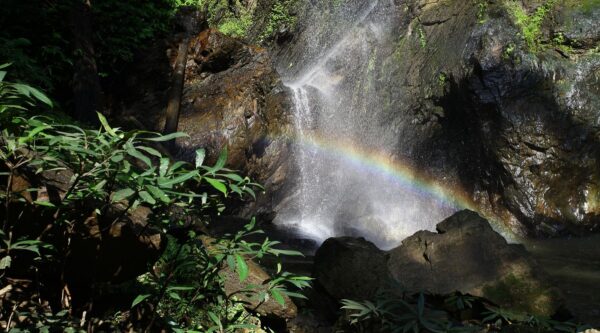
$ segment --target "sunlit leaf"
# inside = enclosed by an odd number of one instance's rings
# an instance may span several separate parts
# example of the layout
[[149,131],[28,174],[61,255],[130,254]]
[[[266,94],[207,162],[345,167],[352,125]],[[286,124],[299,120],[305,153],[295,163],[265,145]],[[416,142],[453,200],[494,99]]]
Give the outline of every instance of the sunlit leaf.
[[224,194],[227,195],[227,187],[221,182],[219,180],[207,177],[203,178],[213,187]]
[[196,168],[198,168],[203,165],[206,154],[206,153],[205,149],[197,149],[196,152],[195,164]]
[[129,188],[125,188],[116,192],[113,196],[112,200],[113,202],[117,202],[125,199],[129,197],[135,193],[135,191]]
[[131,309],[132,308],[139,304],[151,296],[150,294],[141,294],[143,295],[138,295],[134,300],[131,305]]
[[236,264],[237,270],[239,277],[240,282],[243,282],[248,276],[248,266],[243,257],[238,254],[235,255],[236,260]]

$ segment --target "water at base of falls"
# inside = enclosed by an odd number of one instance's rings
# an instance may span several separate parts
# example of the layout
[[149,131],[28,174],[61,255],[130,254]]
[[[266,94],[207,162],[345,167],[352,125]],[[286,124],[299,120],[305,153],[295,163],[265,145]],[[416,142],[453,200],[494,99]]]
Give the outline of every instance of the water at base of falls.
[[[398,246],[401,240],[419,230],[434,228],[436,224],[457,210],[455,205],[438,196],[416,177],[406,163],[397,158],[394,153],[402,139],[399,134],[377,118],[377,111],[382,108],[383,99],[373,87],[374,71],[379,64],[374,62],[378,46],[386,40],[386,25],[370,15],[378,2],[372,2],[357,12],[351,20],[346,16],[338,18],[356,23],[339,34],[338,41],[325,50],[311,50],[314,55],[301,70],[297,70],[286,83],[293,93],[296,136],[294,156],[299,170],[297,192],[279,209],[276,224],[321,242],[330,236],[363,236],[383,249]],[[313,49],[323,43],[315,42],[305,46]],[[321,23],[316,23],[311,26],[315,29]]]

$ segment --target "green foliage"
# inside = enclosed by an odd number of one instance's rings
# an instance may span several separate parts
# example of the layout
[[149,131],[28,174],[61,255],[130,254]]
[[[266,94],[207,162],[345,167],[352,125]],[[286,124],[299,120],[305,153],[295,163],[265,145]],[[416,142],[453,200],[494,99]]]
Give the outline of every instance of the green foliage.
[[[257,305],[263,303],[271,298],[284,307],[283,295],[294,297],[305,297],[300,294],[290,291],[289,287],[299,290],[308,287],[310,278],[290,274],[281,270],[281,265],[274,276],[263,285],[257,285],[249,279],[250,269],[248,265],[249,260],[258,261],[268,256],[279,257],[282,253],[274,247],[279,243],[266,239],[261,243],[252,243],[244,240],[249,236],[263,232],[256,229],[254,220],[235,235],[228,235],[220,239],[197,238],[192,237],[184,243],[171,241],[166,253],[156,265],[154,271],[139,278],[146,291],[133,301],[132,307],[145,302],[151,302],[157,305],[158,312],[162,317],[171,319],[171,327],[175,330],[193,329],[203,332],[233,332],[241,328],[255,328],[252,323],[252,316],[242,306],[247,303],[246,299],[254,299]],[[224,287],[225,279],[232,276],[225,271],[235,272],[241,283],[246,282],[241,289],[226,293]],[[285,252],[286,255],[301,255],[296,252]]]
[[[103,234],[142,206],[152,210],[147,219],[148,227],[166,232],[169,245],[160,260],[139,279],[139,288],[145,290],[132,301],[132,306],[138,307],[149,302],[156,310],[149,327],[158,320],[169,323],[174,331],[230,332],[259,324],[244,308],[241,295],[258,298],[259,302],[272,298],[283,306],[283,296],[304,297],[296,291],[307,287],[310,279],[284,272],[279,264],[276,274],[261,286],[251,285],[251,260],[259,261],[267,256],[300,255],[296,252],[276,249],[277,242],[266,239],[260,243],[248,242],[247,237],[262,232],[256,229],[254,221],[235,234],[218,239],[210,239],[191,226],[187,218],[194,217],[201,224],[209,224],[214,216],[225,210],[224,197],[253,197],[260,186],[226,168],[227,151],[223,150],[214,166],[204,166],[205,152],[201,149],[197,151],[194,165],[173,160],[163,153],[160,144],[186,135],[179,133],[164,135],[139,130],[127,131],[111,127],[104,117],[98,113],[101,125],[100,129],[85,129],[50,111],[40,114],[40,110],[52,108],[53,102],[40,91],[25,84],[3,82],[7,65],[0,67],[0,182],[0,198],[3,202],[0,236],[0,279],[11,272],[17,257],[20,266],[34,266],[46,259],[62,263],[72,249],[70,239],[77,238],[77,230],[94,219]],[[24,175],[32,179],[61,178],[60,196],[43,196],[44,184],[36,184],[24,190],[13,191],[13,180]],[[49,219],[50,227],[42,229],[33,227],[25,232],[19,229],[32,215]],[[28,318],[38,326],[53,322],[52,315],[30,313]],[[240,279],[241,290],[226,293],[224,287],[225,277]],[[64,328],[71,324],[72,318],[60,318],[52,328]],[[222,273],[228,269],[236,274],[232,277]],[[177,231],[188,230],[182,235]]]
[[541,47],[542,32],[541,30],[542,24],[549,13],[558,1],[556,0],[549,0],[537,8],[532,14],[528,14],[519,1],[510,0],[506,2],[506,7],[515,20],[515,24],[519,27],[521,37],[525,42],[529,49],[534,52],[539,51]]
[[562,322],[543,317],[530,315],[500,308],[495,306],[485,299],[456,292],[445,296],[426,295],[422,293],[412,297],[400,296],[389,291],[378,294],[374,300],[357,301],[347,300],[342,301],[342,309],[347,311],[346,316],[347,322],[354,332],[417,332],[456,332],[505,331],[504,328],[526,327],[538,332],[580,332],[589,327],[579,325],[569,322]]
[[199,8],[206,13],[208,21],[210,26],[216,28],[223,33],[230,36],[242,38],[246,36],[252,24],[253,14],[254,7],[248,7],[239,0],[176,0],[179,4],[191,5]]
[[417,28],[418,35],[419,41],[421,48],[426,48],[427,44],[427,38],[424,30],[422,25],[420,23]]
[[234,37],[245,37],[249,29],[252,24],[252,15],[247,13],[243,14],[239,17],[232,16],[224,19],[218,26],[219,31],[227,35]]
[[[273,3],[270,14],[268,22],[260,36],[259,39],[261,42],[272,38],[277,31],[283,28],[290,30],[294,28],[297,22],[297,18],[291,14],[290,9],[295,5],[297,0],[285,0],[283,1],[277,1]],[[334,6],[339,6],[340,0],[334,0]]]
[[482,24],[486,22],[487,16],[488,4],[487,0],[479,0],[477,4],[477,8],[478,10],[477,15],[478,23]]
[[397,297],[390,297],[390,294],[381,294],[374,302],[368,301],[358,302],[350,300],[342,300],[342,309],[349,311],[350,325],[359,326],[360,331],[376,328],[379,332],[412,332],[416,333],[425,331],[432,332],[445,332],[447,328],[451,328],[452,326],[443,312],[431,309],[425,302],[425,296],[422,292],[416,299],[404,299]]

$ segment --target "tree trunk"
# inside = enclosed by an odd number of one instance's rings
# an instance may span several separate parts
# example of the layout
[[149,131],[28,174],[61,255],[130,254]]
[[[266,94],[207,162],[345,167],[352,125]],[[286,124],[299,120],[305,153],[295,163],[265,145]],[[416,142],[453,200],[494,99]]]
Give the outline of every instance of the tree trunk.
[[73,96],[75,117],[81,121],[89,123],[98,124],[98,119],[96,113],[101,110],[101,88],[97,68],[93,43],[93,38],[91,4],[90,0],[74,0],[71,15],[71,26],[73,37],[76,59],[73,78]]
[[175,65],[175,68],[172,79],[171,88],[166,114],[165,126],[162,134],[169,134],[177,131],[179,119],[180,109],[184,83],[186,65],[187,59],[189,38],[187,37],[182,40],[179,46],[178,54]]

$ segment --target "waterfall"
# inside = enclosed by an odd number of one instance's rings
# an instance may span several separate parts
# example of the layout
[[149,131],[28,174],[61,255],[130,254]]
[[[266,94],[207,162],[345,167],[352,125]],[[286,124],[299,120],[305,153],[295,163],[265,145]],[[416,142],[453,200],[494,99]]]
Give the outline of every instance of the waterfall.
[[[282,68],[286,84],[293,93],[295,134],[297,138],[294,155],[299,170],[297,190],[293,197],[278,209],[277,225],[292,228],[308,237],[321,241],[329,237],[345,235],[365,237],[384,249],[398,245],[401,240],[418,230],[429,229],[456,210],[455,206],[439,200],[420,188],[415,179],[408,179],[402,172],[404,165],[397,155],[398,145],[402,145],[403,132],[407,130],[385,120],[385,105],[391,103],[377,88],[377,79],[381,69],[378,56],[380,46],[384,45],[392,32],[377,11],[378,1],[356,2],[355,7],[324,15],[329,21],[323,23],[323,14],[305,25],[302,54],[297,56],[296,63]],[[324,24],[334,28],[327,29]]]

